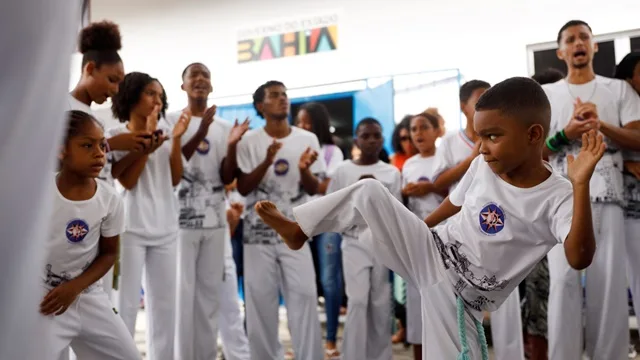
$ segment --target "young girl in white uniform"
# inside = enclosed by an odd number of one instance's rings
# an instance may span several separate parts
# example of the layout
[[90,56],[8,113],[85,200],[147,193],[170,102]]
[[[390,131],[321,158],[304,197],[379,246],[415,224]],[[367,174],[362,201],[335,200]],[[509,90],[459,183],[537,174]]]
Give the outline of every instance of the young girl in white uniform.
[[[284,217],[272,203],[265,201],[256,205],[256,210],[263,220],[277,231],[293,249],[300,248],[310,236],[327,231],[342,231],[354,225],[367,226],[367,240],[373,241],[376,258],[419,288],[422,300],[423,332],[423,359],[489,359],[481,321],[484,311],[495,311],[547,252],[562,242],[569,262],[580,270],[591,264],[595,251],[595,239],[592,226],[588,183],[597,162],[606,150],[601,138],[593,131],[583,137],[584,147],[576,158],[570,157],[569,182],[542,160],[542,152],[549,124],[550,106],[543,90],[533,80],[525,78],[510,78],[488,90],[477,103],[473,126],[480,137],[480,157],[475,159],[458,186],[440,206],[423,222],[408,210],[379,182],[367,179],[327,196],[294,208],[295,222]],[[448,218],[447,222],[433,229],[428,228]]]
[[[107,21],[94,23],[83,29],[80,33],[78,47],[83,56],[82,63],[82,74],[78,83],[67,98],[67,110],[78,110],[91,114],[91,103],[101,104],[118,92],[118,87],[124,76],[123,64],[118,52],[121,48],[121,39],[118,25]],[[107,161],[99,178],[114,186],[114,181],[111,172],[112,159],[109,150],[141,151],[150,145],[150,141],[140,134],[130,133],[132,134],[124,134],[107,139],[108,146],[107,151]],[[113,302],[113,282],[114,276],[112,267],[103,279],[103,287]]]
[[103,181],[96,179],[106,163],[106,143],[101,124],[89,114],[79,111],[71,111],[60,159],[61,168],[59,173],[52,177],[55,181],[54,205],[50,227],[50,236],[46,244],[46,259],[42,275],[43,285],[43,299],[40,306],[46,335],[44,339],[37,339],[49,343],[50,349],[47,359],[69,359],[66,350],[69,345],[80,359],[140,359],[140,355],[122,320],[113,310],[110,300],[102,288],[101,278],[112,266],[118,254],[119,235],[124,232],[124,209],[122,201],[114,188]]
[[[317,254],[319,275],[325,302],[326,326],[326,335],[325,352],[327,360],[340,360],[340,355],[336,343],[340,312],[343,300],[343,279],[341,245],[341,235],[337,233],[325,233],[316,237],[313,242]],[[319,155],[319,161],[324,161],[327,175],[319,185],[318,194],[310,197],[312,199],[324,195],[332,174],[340,163],[344,160],[344,156],[340,148],[334,143],[333,136],[330,130],[330,116],[327,108],[321,103],[312,102],[303,104],[300,108],[296,117],[296,126],[314,133],[318,138],[321,148]]]
[[[372,245],[363,241],[357,241],[361,236],[363,229],[354,226],[343,233],[342,255],[346,292],[348,300],[341,355],[344,360],[356,359],[389,360],[392,356],[391,342],[389,337],[391,304],[389,274],[389,270],[374,258]],[[364,118],[357,124],[355,131],[355,141],[362,154],[357,161],[347,160],[340,164],[333,174],[327,190],[327,194],[335,192],[357,182],[364,177],[374,178],[381,182],[397,199],[401,199],[401,174],[395,167],[378,160],[383,146],[382,128],[378,121],[372,118]]]
[[[405,163],[402,170],[402,178],[403,186],[402,195],[406,200],[406,204],[409,210],[421,219],[425,218],[438,207],[447,191],[437,193],[430,191],[429,185],[432,181],[434,173],[434,156],[436,152],[435,142],[440,132],[438,118],[428,113],[424,113],[411,117],[409,128],[411,140],[419,153],[408,159]],[[421,300],[419,290],[409,283],[407,287],[406,310],[407,316],[406,341],[413,346],[415,360],[421,359],[422,351],[422,341]]]
[[146,130],[154,133],[151,147],[144,153],[114,152],[115,161],[111,172],[126,190],[124,194],[127,217],[127,227],[121,248],[121,266],[122,272],[119,299],[120,314],[132,336],[135,334],[135,324],[139,306],[142,271],[145,270],[145,302],[148,318],[147,347],[149,360],[173,359],[176,305],[176,243],[178,232],[178,210],[174,190],[181,178],[185,161],[181,151],[181,137],[189,125],[190,116],[187,112],[183,114],[171,131],[166,127],[158,124],[159,114],[163,115],[167,105],[165,92],[160,83],[146,74],[134,72],[126,75],[118,93],[113,100],[113,115],[125,124],[109,131],[110,135]]

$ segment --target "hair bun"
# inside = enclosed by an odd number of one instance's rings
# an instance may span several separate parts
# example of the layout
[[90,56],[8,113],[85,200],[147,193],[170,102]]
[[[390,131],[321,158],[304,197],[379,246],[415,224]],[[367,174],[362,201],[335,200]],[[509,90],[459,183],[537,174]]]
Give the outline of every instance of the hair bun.
[[79,36],[79,49],[82,54],[84,54],[91,50],[100,51],[118,51],[122,48],[120,31],[118,25],[109,21],[102,21],[100,22],[92,23],[83,29],[82,30]]

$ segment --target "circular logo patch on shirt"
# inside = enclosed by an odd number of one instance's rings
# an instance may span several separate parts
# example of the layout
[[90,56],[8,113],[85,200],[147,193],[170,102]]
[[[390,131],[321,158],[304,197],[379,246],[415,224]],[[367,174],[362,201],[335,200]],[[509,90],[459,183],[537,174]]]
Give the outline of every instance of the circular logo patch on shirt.
[[430,179],[424,176],[421,177],[416,181],[421,182],[430,182]]
[[498,233],[504,228],[505,222],[505,215],[503,211],[497,204],[493,203],[489,203],[481,210],[479,215],[479,219],[481,230],[485,233],[489,235],[493,235]]
[[69,242],[74,243],[78,243],[84,240],[89,231],[89,227],[87,223],[83,220],[79,219],[74,219],[67,224],[66,229],[66,236]]
[[287,174],[289,170],[289,164],[287,160],[285,159],[280,159],[274,162],[274,170],[275,174],[279,176],[283,176]]
[[200,154],[205,155],[209,152],[210,148],[210,144],[208,140],[206,139],[202,140],[196,149],[196,151]]

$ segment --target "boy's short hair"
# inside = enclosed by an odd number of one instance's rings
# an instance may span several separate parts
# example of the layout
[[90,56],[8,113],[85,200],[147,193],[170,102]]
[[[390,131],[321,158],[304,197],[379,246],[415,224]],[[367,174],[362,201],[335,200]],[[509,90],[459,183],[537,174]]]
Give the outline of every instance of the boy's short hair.
[[474,91],[481,89],[487,89],[491,87],[491,86],[488,82],[480,80],[470,80],[462,85],[459,90],[459,98],[461,103],[467,103],[471,97]]
[[553,68],[549,68],[545,70],[537,73],[535,73],[531,78],[541,85],[543,85],[557,82],[564,79],[565,75],[560,70]]
[[361,127],[365,125],[378,125],[382,131],[382,126],[380,122],[376,119],[372,117],[366,117],[359,121],[355,128],[354,133],[357,137],[357,134]]
[[557,42],[559,45],[562,39],[562,32],[570,27],[577,26],[582,26],[582,25],[586,26],[589,30],[589,32],[593,33],[592,29],[588,23],[582,20],[570,20],[562,26],[558,32],[557,37]]
[[551,117],[551,108],[550,103],[546,94],[540,85],[535,81],[531,79],[523,77],[514,77],[505,80],[495,85],[486,91],[479,99],[475,107],[475,111],[495,110],[529,124],[539,124],[543,126],[546,138],[549,130]]
[[259,86],[255,91],[253,95],[253,106],[257,113],[260,117],[264,118],[263,114],[258,109],[257,105],[263,102],[265,98],[266,94],[266,89],[273,86],[281,86],[287,88],[281,81],[271,80]]

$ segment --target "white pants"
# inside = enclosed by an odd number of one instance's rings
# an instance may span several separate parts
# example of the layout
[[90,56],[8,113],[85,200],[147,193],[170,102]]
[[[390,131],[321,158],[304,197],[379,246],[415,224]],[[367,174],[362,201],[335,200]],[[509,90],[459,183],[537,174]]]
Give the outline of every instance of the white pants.
[[216,229],[181,229],[179,233],[178,248],[178,277],[177,306],[176,359],[203,360],[217,360],[217,340],[221,289],[223,284],[224,266],[225,237],[228,232],[228,227]]
[[406,342],[410,344],[418,345],[422,343],[422,309],[421,304],[422,302],[419,290],[413,285],[407,282],[406,293]]
[[113,278],[114,268],[113,265],[103,277],[102,280],[102,284],[104,291],[107,295],[108,298],[112,304],[115,303],[115,292],[113,288]]
[[249,344],[243,323],[243,319],[239,305],[236,266],[232,254],[230,236],[227,235],[225,250],[224,267],[224,280],[222,286],[222,291],[220,301],[219,322],[220,334],[224,356],[226,360],[251,360]]
[[322,360],[324,356],[320,323],[318,318],[316,280],[310,249],[307,244],[299,251],[290,250],[284,243],[274,245],[244,244],[244,265],[247,332],[251,351],[251,358],[259,360],[275,360],[283,353],[278,338],[279,303],[279,283],[282,287],[282,292],[287,309],[288,325],[292,340],[296,360]]
[[[373,243],[373,253],[378,261],[411,283],[419,289],[422,300],[422,312],[423,330],[422,335],[423,359],[428,360],[456,359],[461,350],[458,334],[456,311],[456,296],[451,282],[447,279],[433,235],[424,222],[412,213],[400,202],[378,181],[371,179],[365,179],[345,188],[294,208],[293,212],[296,220],[309,238],[325,232],[342,232],[355,225],[369,228],[360,235],[359,241],[367,241],[369,237]],[[470,360],[480,360],[481,354],[474,319],[469,311],[465,311],[464,316]]]
[[121,269],[119,297],[119,312],[131,336],[135,336],[135,324],[140,305],[140,296],[143,268],[145,272],[145,305],[147,316],[147,331],[146,335],[147,353],[147,360],[173,360],[174,354],[174,340],[176,316],[176,264],[177,256],[176,252],[177,242],[175,238],[178,234],[172,235],[173,239],[160,239],[159,243],[164,245],[152,246],[140,245],[148,243],[148,239],[141,239],[126,232],[122,237],[121,246]]
[[[586,270],[586,305],[585,344],[587,355],[593,360],[620,360],[627,359],[629,342],[627,288],[625,272],[625,251],[623,211],[620,206],[611,204],[592,204],[592,211],[597,247],[592,264]],[[558,245],[549,252],[550,291],[548,307],[549,360],[580,360],[582,355],[582,316],[583,294],[579,273],[568,265],[563,246]]]
[[[51,350],[50,355],[45,359],[52,359],[69,360],[68,350],[69,345],[80,360],[89,359],[93,360],[112,359],[124,360],[141,359],[141,355],[137,349],[134,341],[127,330],[121,318],[113,312],[111,303],[106,294],[100,288],[88,293],[82,293],[62,315],[42,317],[44,326],[47,330],[47,340]],[[39,341],[46,339],[35,339]]]
[[627,218],[625,221],[625,231],[627,262],[627,273],[629,285],[632,294],[634,310],[637,319],[640,319],[640,219]]
[[391,360],[392,352],[390,332],[391,326],[391,292],[389,280],[389,270],[373,258],[369,244],[344,235],[341,247],[342,253],[343,271],[348,302],[346,318],[344,327],[342,349],[342,360]]
[[523,328],[522,324],[520,303],[519,290],[517,287],[496,311],[491,313],[491,327],[495,360],[524,360]]

